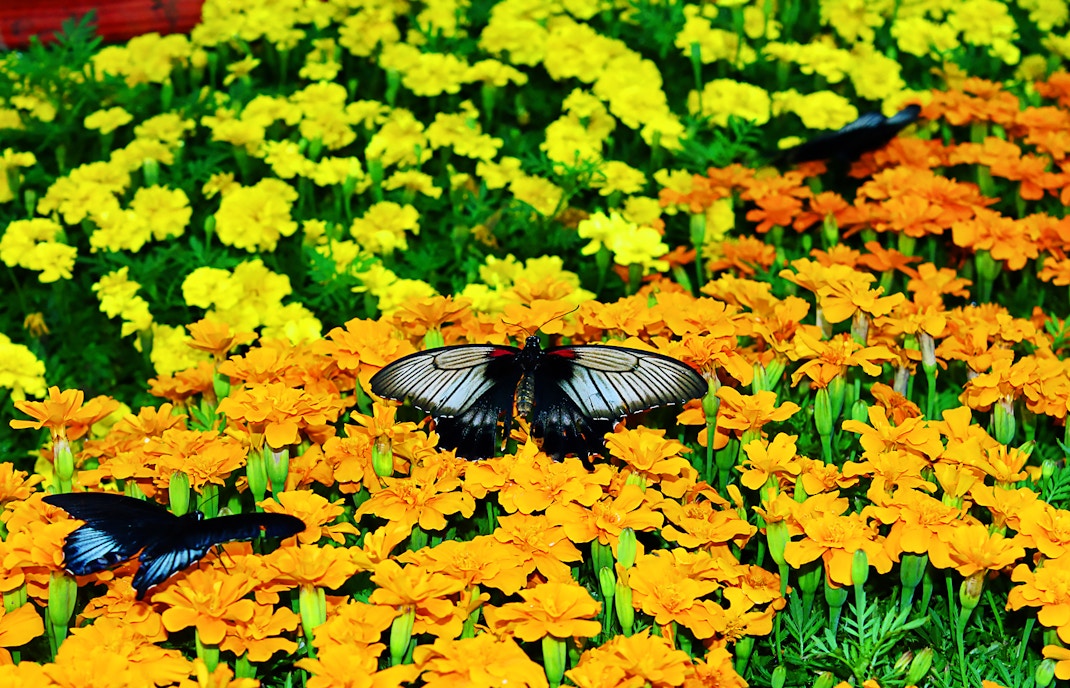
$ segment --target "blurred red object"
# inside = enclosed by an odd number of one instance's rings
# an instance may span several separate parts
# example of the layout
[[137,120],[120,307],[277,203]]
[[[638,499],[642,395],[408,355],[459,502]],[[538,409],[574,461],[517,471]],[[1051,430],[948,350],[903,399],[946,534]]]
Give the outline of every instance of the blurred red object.
[[50,42],[65,20],[79,18],[94,10],[96,33],[107,42],[120,42],[141,34],[153,32],[165,34],[189,31],[200,19],[203,0],[0,0],[0,49],[17,49],[27,46],[30,38],[35,35],[43,42]]

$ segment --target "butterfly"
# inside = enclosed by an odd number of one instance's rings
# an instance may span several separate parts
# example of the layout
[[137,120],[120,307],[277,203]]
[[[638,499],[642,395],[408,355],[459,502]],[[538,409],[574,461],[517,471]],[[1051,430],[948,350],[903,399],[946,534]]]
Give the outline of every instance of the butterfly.
[[532,435],[542,441],[542,450],[558,460],[567,454],[586,456],[604,451],[603,437],[622,417],[666,404],[679,404],[706,394],[708,386],[703,377],[687,365],[668,356],[621,347],[593,345],[542,347],[537,336],[528,336],[523,347],[473,344],[438,348],[412,354],[388,364],[371,378],[371,389],[377,396],[397,400],[407,399],[434,418],[440,448],[456,450],[457,455],[471,460],[494,456],[499,420],[504,418],[503,441],[509,437],[514,401],[519,415],[530,419]]
[[307,526],[299,519],[288,514],[260,513],[239,514],[206,519],[197,511],[183,516],[175,516],[158,504],[117,494],[87,492],[46,495],[42,501],[65,510],[70,516],[86,522],[68,536],[63,548],[66,570],[75,575],[84,575],[101,571],[132,558],[140,553],[140,565],[132,583],[139,600],[152,587],[199,560],[211,547],[234,540],[249,540],[260,536],[282,538],[297,534]]
[[863,153],[879,149],[886,145],[904,128],[918,119],[921,109],[919,105],[911,104],[890,118],[878,112],[866,113],[837,131],[818,136],[797,146],[787,149],[781,153],[780,159],[789,163],[795,163],[818,160],[832,159],[842,162],[851,162],[859,158]]

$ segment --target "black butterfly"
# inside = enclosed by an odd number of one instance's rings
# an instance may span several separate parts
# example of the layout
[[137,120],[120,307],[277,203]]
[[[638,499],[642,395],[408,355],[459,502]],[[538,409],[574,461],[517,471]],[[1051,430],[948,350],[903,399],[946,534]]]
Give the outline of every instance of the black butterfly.
[[904,128],[918,119],[921,109],[920,105],[912,104],[889,118],[878,112],[866,113],[837,131],[821,135],[794,147],[787,149],[781,153],[780,159],[788,163],[833,159],[842,162],[851,162],[859,158],[863,153],[879,149],[886,145]]
[[462,345],[439,348],[408,355],[384,367],[370,379],[372,392],[382,397],[398,400],[407,399],[434,418],[442,449],[455,449],[458,456],[474,460],[494,456],[499,422],[504,416],[504,439],[509,437],[514,399],[519,416],[530,417],[532,436],[541,438],[543,451],[557,459],[567,454],[587,455],[604,451],[603,437],[623,416],[667,404],[679,404],[706,394],[708,387],[703,377],[687,365],[665,355],[618,347],[593,345],[553,347],[543,350],[536,335],[528,337],[523,348],[493,345]]
[[289,537],[305,529],[305,524],[299,519],[288,514],[258,513],[239,514],[207,519],[198,511],[180,517],[172,514],[158,504],[117,494],[89,492],[47,495],[42,500],[86,523],[67,536],[63,549],[66,569],[75,575],[84,575],[101,571],[140,554],[140,566],[131,583],[140,600],[148,589],[194,563],[206,554],[211,547],[234,540],[250,540],[261,535],[274,538]]

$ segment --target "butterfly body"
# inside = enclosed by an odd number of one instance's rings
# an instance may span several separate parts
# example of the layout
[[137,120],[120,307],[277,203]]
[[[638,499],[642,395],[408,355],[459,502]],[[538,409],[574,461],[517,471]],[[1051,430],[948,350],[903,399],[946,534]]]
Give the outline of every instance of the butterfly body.
[[206,519],[199,511],[177,517],[157,504],[117,494],[105,493],[70,493],[44,496],[43,500],[86,523],[67,536],[64,546],[65,567],[74,575],[85,575],[101,571],[137,556],[141,562],[132,584],[140,600],[151,587],[199,560],[214,546],[234,540],[249,540],[262,535],[275,538],[288,537],[305,529],[301,520],[287,514],[248,513]]
[[917,120],[921,110],[919,105],[910,105],[891,117],[886,117],[878,112],[865,113],[857,119],[834,132],[824,134],[782,152],[780,158],[786,162],[793,163],[830,159],[846,163],[858,159],[863,153],[879,149],[886,145],[905,127]]
[[465,458],[476,459],[494,456],[499,420],[503,421],[502,440],[509,438],[514,403],[518,414],[529,419],[533,436],[541,439],[544,452],[558,458],[570,453],[585,456],[603,451],[603,436],[621,417],[666,404],[681,403],[705,394],[708,385],[692,368],[668,356],[620,347],[604,346],[562,346],[542,349],[538,337],[529,336],[522,347],[477,344],[446,347],[411,354],[384,367],[371,380],[372,391],[379,396],[399,400],[408,399],[435,419],[441,447],[452,449]]

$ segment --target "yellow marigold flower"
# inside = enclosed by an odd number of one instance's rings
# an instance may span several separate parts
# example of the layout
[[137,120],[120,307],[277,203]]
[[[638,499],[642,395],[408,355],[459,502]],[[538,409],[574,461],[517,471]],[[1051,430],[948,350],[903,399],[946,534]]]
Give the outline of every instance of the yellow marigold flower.
[[823,0],[819,3],[821,23],[832,28],[848,43],[862,43],[871,44],[875,37],[875,28],[882,26],[893,13],[896,7],[894,0],[879,0],[875,2],[865,2],[861,0]]
[[160,114],[145,120],[136,126],[134,131],[137,138],[162,142],[171,145],[180,145],[187,134],[195,128],[195,123],[175,112],[169,112]]
[[291,205],[297,198],[297,193],[289,184],[277,179],[263,179],[254,186],[235,189],[223,197],[221,204],[214,216],[216,221],[215,233],[223,244],[250,251],[274,251],[280,236],[291,236],[297,229],[297,223],[291,219]]
[[157,240],[163,240],[167,238],[181,236],[184,232],[192,213],[187,195],[180,189],[168,189],[158,186],[138,188],[130,205],[131,209],[150,227],[153,237]]
[[792,112],[798,115],[808,129],[838,129],[858,118],[858,110],[845,98],[829,91],[820,91],[800,96],[795,90],[773,93],[773,113]]
[[0,241],[0,260],[10,267],[18,266],[39,272],[38,279],[44,283],[54,282],[61,278],[70,279],[77,249],[56,240],[64,237],[63,227],[53,220],[42,218],[34,218],[27,220],[17,220],[9,223]]
[[695,5],[684,6],[685,24],[675,38],[674,44],[681,52],[685,59],[690,59],[694,48],[698,47],[698,55],[703,64],[711,64],[718,61],[725,60],[737,68],[756,62],[757,54],[753,47],[741,43],[741,38],[735,32],[713,27],[710,19],[699,15],[700,7]]
[[960,46],[957,30],[945,21],[935,22],[920,16],[907,16],[897,18],[890,28],[892,36],[896,39],[898,48],[902,51],[918,57],[937,57],[951,52]]
[[414,46],[403,43],[396,43],[383,48],[379,60],[381,68],[395,70],[401,74],[401,83],[417,96],[432,97],[447,93],[453,94],[459,92],[464,83],[469,67],[468,63],[456,55],[447,53],[422,52]]
[[593,179],[590,186],[599,190],[599,195],[608,196],[615,193],[632,194],[640,192],[645,186],[647,180],[642,172],[620,161],[605,161],[599,167],[600,174]]
[[355,218],[348,232],[367,250],[373,253],[390,255],[397,249],[404,250],[408,248],[406,231],[419,235],[419,212],[411,205],[401,205],[386,200],[371,206],[361,218]]
[[1017,26],[1006,5],[995,0],[967,0],[951,7],[945,21],[960,33],[963,42],[970,45],[987,47],[989,54],[1002,60],[1008,64],[1017,64],[1021,52],[1011,43],[1018,38]]
[[470,66],[465,76],[465,82],[470,83],[479,82],[499,88],[504,88],[511,83],[518,86],[525,86],[529,76],[513,67],[493,59],[481,60]]
[[[10,184],[12,175],[16,180],[21,179],[17,171],[18,168],[36,165],[36,158],[33,153],[25,152],[15,152],[12,148],[7,148],[0,157],[0,203],[5,203],[15,199]],[[4,128],[0,123],[0,129]]]
[[849,75],[857,95],[868,100],[883,101],[892,97],[907,87],[901,76],[901,68],[899,62],[888,57],[867,46],[855,50],[849,70]]
[[488,161],[494,158],[503,142],[498,138],[494,138],[482,133],[478,112],[470,102],[466,101],[460,105],[461,112],[455,114],[437,113],[434,121],[427,129],[428,141],[433,148],[449,147],[458,155],[484,161]]
[[335,40],[330,38],[313,39],[311,48],[306,56],[304,64],[299,72],[299,77],[312,81],[331,81],[336,77],[341,68],[339,61],[340,51]]
[[100,50],[92,59],[96,74],[102,76],[108,74],[123,76],[129,86],[146,83],[162,83],[168,79],[174,67],[187,61],[191,52],[189,38],[183,34],[171,34],[164,36],[154,33],[147,33],[130,39],[125,46],[109,46]]
[[265,339],[283,339],[294,344],[318,340],[322,335],[322,324],[307,307],[300,303],[291,303],[284,305],[273,305],[262,311],[263,328],[262,335]]
[[537,212],[545,217],[552,217],[560,210],[564,192],[562,188],[543,178],[521,174],[510,182],[509,188],[515,198],[529,205]]
[[108,134],[133,120],[133,116],[122,107],[114,107],[100,110],[99,110],[85,117],[83,121],[84,126],[88,129],[97,130],[104,134]]
[[392,165],[416,167],[430,159],[432,152],[421,122],[408,110],[398,108],[391,111],[387,119],[372,137],[365,150],[366,160],[378,160],[385,168]]
[[401,38],[395,19],[398,10],[388,4],[367,8],[360,12],[344,17],[339,26],[339,44],[357,57],[370,57],[378,46],[385,46],[397,43]]
[[428,197],[436,199],[442,197],[443,189],[435,185],[434,179],[431,175],[415,170],[396,171],[382,183],[382,188],[388,191],[402,189],[406,191],[406,196],[410,197],[418,193]]
[[[433,287],[421,280],[405,279],[398,279],[390,283],[370,290],[372,294],[378,298],[378,307],[384,316],[391,314],[407,302],[418,299],[428,298],[437,294]],[[358,276],[363,278],[367,273]]]
[[595,618],[599,615],[602,605],[594,600],[586,589],[574,582],[547,582],[518,592],[523,602],[506,603],[500,607],[484,607],[484,614],[489,628],[494,634],[516,637],[527,642],[533,642],[548,636],[560,639],[572,637],[592,637],[601,632],[601,625]]
[[8,337],[0,332],[0,387],[10,390],[12,399],[16,402],[24,401],[27,395],[39,398],[46,393],[45,366],[26,346],[15,343]]
[[[172,374],[195,366],[208,357],[204,354],[193,350],[189,347],[190,339],[182,327],[164,325],[157,323],[149,322],[147,328],[152,330],[152,349],[149,355],[157,374]],[[138,320],[124,322],[122,332],[124,336],[129,332],[142,331]],[[151,315],[146,311],[144,315],[151,321]],[[140,346],[139,342],[135,342],[135,346]],[[124,313],[124,318],[128,315]]]
[[489,189],[497,189],[504,188],[515,180],[522,178],[524,174],[521,169],[521,162],[518,158],[508,157],[504,157],[497,163],[481,161],[476,165],[476,175],[486,184]]

